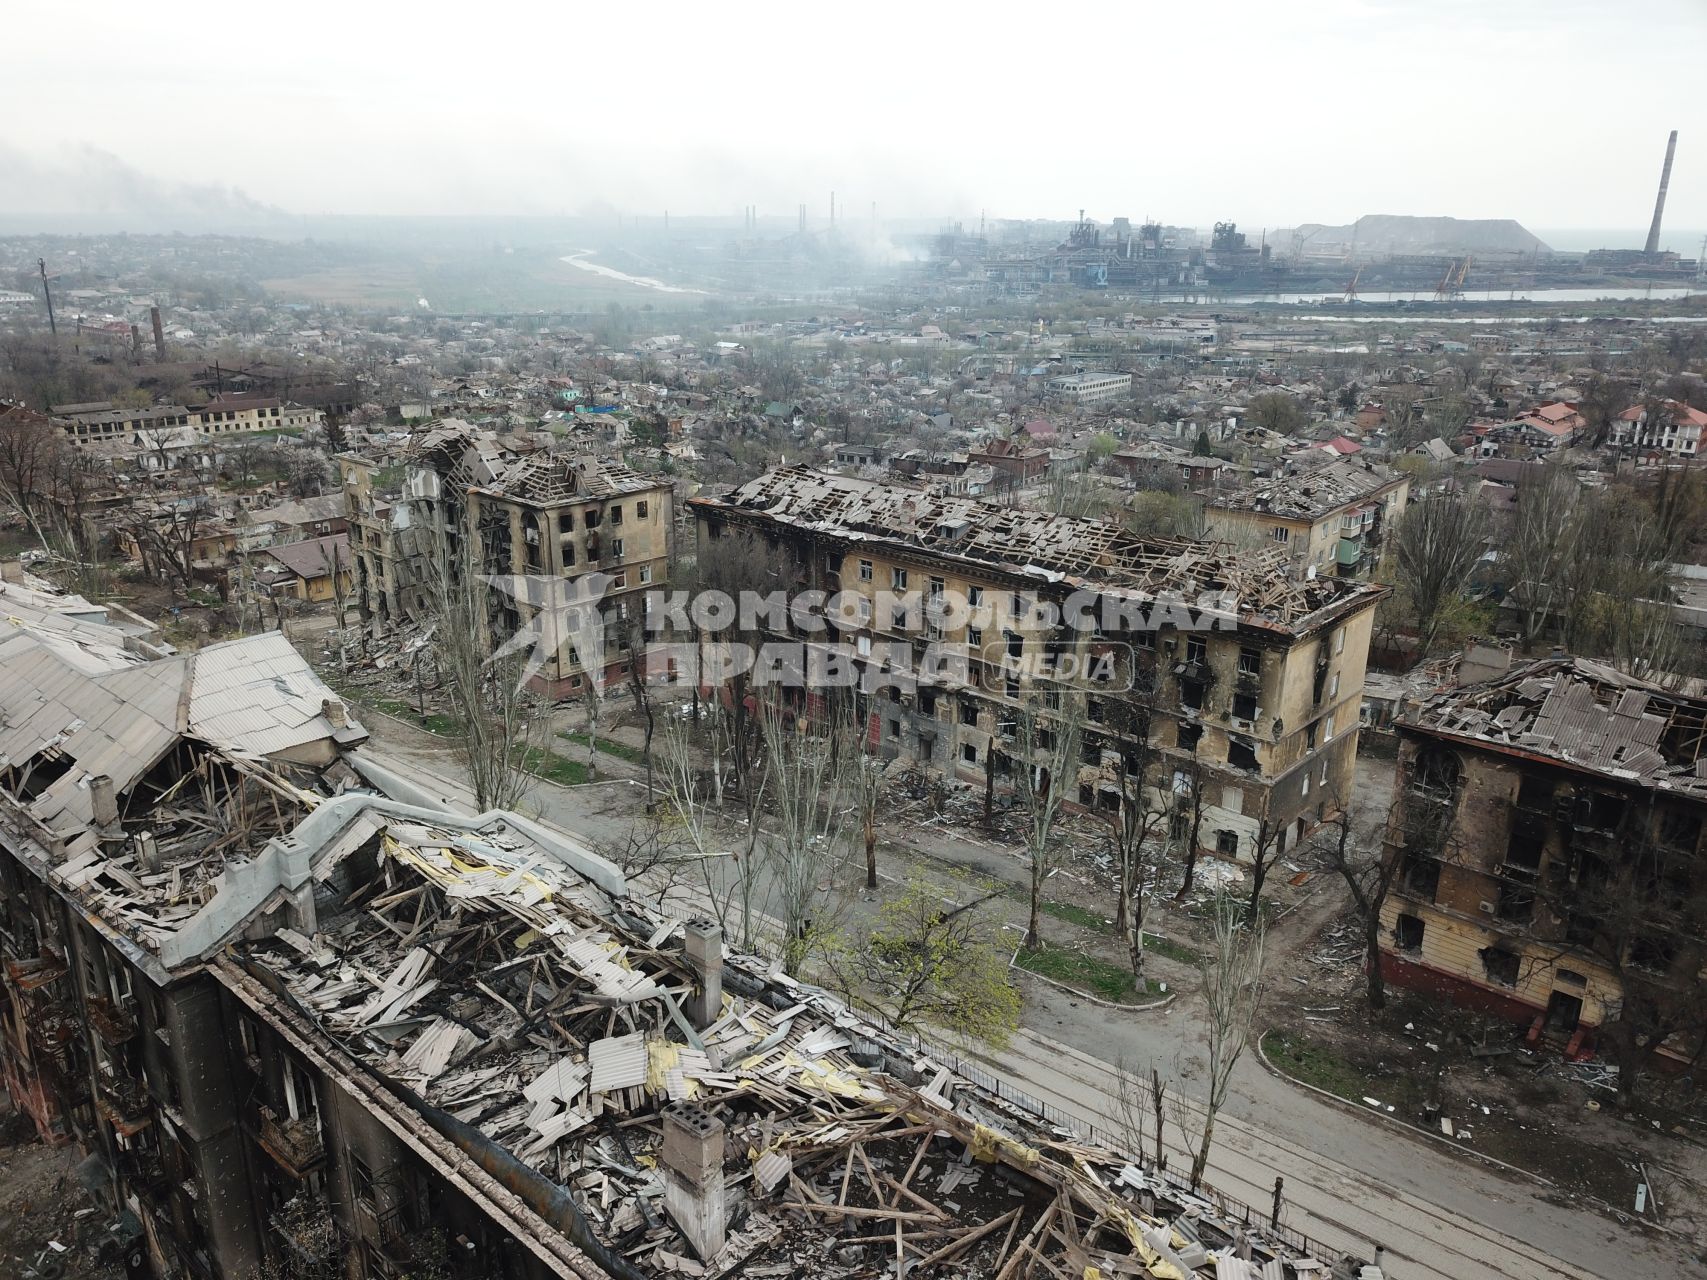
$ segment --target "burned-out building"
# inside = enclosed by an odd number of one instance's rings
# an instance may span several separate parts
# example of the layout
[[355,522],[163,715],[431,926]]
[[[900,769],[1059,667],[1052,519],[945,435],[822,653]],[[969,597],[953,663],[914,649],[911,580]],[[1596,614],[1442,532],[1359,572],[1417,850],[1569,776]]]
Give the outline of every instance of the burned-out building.
[[315,788],[366,735],[277,633],[212,645],[193,654],[167,654],[97,623],[13,617],[0,627],[0,991],[0,1076],[7,1092],[49,1141],[77,1140],[99,1160],[117,1209],[127,1209],[136,1237],[121,1244],[152,1255],[155,1274],[237,1275],[260,1259],[253,1224],[232,1205],[246,1185],[241,1084],[229,1075],[215,994],[201,962],[215,947],[246,933],[312,920],[312,885],[292,874],[283,842],[315,802]]
[[1286,463],[1275,475],[1249,480],[1233,488],[1202,490],[1206,526],[1211,535],[1245,542],[1268,541],[1280,547],[1295,564],[1321,573],[1351,576],[1366,571],[1375,564],[1384,530],[1404,513],[1409,496],[1410,476],[1371,462],[1337,457],[1322,463],[1313,458]]
[[[594,681],[609,683],[625,679],[641,620],[643,594],[666,583],[671,559],[674,490],[669,480],[640,476],[621,462],[543,449],[521,451],[466,423],[448,420],[419,435],[413,443],[401,496],[393,499],[374,492],[372,470],[348,459],[343,462],[357,578],[357,597],[367,616],[384,623],[401,618],[423,621],[431,611],[432,568],[421,564],[424,556],[442,555],[453,570],[536,584],[550,580],[572,593],[578,584],[602,584],[598,607],[604,635],[602,660],[583,654],[567,639],[529,677],[537,689],[551,698],[577,697]],[[494,647],[529,624],[539,610],[526,587],[490,596]]]
[[1651,1048],[1663,1055],[1693,1055],[1707,1029],[1707,874],[1702,867],[1707,800],[1707,700],[1684,697],[1583,659],[1555,658],[1520,665],[1499,678],[1434,694],[1403,714],[1396,724],[1401,743],[1386,855],[1399,861],[1383,912],[1382,968],[1391,981],[1518,1021],[1574,1052],[1614,1034],[1609,1050]]
[[1011,770],[1016,719],[1037,685],[1007,662],[1040,669],[1071,655],[1083,670],[1107,658],[1106,692],[1090,685],[1074,797],[1086,807],[1115,807],[1131,777],[1156,794],[1193,797],[1184,819],[1203,849],[1242,860],[1290,846],[1350,797],[1370,628],[1381,589],[1366,584],[1293,572],[1282,549],[1237,550],[1222,543],[1138,539],[1113,522],[1065,517],[790,467],[771,472],[721,496],[693,498],[702,562],[716,559],[718,538],[749,536],[757,545],[734,558],[763,566],[766,585],[855,600],[841,635],[868,668],[886,672],[933,654],[954,659],[934,671],[914,664],[915,681],[884,677],[870,707],[874,736],[887,756],[909,755],[924,767],[977,786]]
[[460,815],[353,748],[363,736],[276,635],[157,659],[19,628],[1,637],[4,775],[0,804],[0,938],[6,962],[0,1048],[7,1084],[49,1136],[82,1142],[133,1227],[137,1274],[212,1277],[490,1277],[863,1276],[891,1267],[945,1276],[1090,1274],[1256,1280],[1312,1278],[1337,1260],[1282,1225],[1046,1117],[1013,1090],[913,1038],[885,1030],[761,960],[727,954],[714,924],[664,913],[633,895],[622,872],[571,838],[511,812]]

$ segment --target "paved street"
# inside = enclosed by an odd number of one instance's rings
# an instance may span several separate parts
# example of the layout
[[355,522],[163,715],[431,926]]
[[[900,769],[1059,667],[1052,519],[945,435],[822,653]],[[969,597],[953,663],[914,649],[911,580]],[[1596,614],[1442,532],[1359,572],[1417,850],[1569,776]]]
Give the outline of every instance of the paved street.
[[[1426,1140],[1353,1114],[1268,1073],[1252,1051],[1239,1063],[1229,1104],[1218,1120],[1207,1181],[1228,1195],[1266,1209],[1276,1174],[1285,1179],[1286,1222],[1326,1244],[1368,1256],[1377,1242],[1386,1246],[1393,1280],[1453,1280],[1484,1275],[1526,1280],[1561,1277],[1684,1275],[1694,1268],[1679,1239],[1616,1223],[1594,1208],[1580,1207],[1534,1182],[1440,1150]],[[1032,1095],[1107,1132],[1121,1132],[1117,1067],[1147,1074],[1152,1063],[1189,1096],[1200,1092],[1204,1070],[1202,1028],[1190,999],[1160,1010],[1122,1014],[1032,983],[1022,1029],[1005,1052],[983,1055]],[[541,786],[524,805],[548,822],[595,844],[618,839],[643,801],[642,788],[619,780],[573,789]],[[372,716],[373,754],[425,786],[437,786],[447,801],[467,805],[469,797],[444,749]],[[1171,1114],[1164,1133],[1173,1168],[1189,1167]]]

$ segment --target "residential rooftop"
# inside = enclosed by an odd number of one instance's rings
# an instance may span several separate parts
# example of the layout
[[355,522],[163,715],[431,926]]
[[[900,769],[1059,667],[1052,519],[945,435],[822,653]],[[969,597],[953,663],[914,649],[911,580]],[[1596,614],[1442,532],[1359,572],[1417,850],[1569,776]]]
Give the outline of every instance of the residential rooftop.
[[1682,696],[1597,663],[1569,657],[1544,659],[1521,666],[1499,679],[1437,693],[1403,718],[1405,725],[1601,775],[1619,782],[1707,801],[1707,699]]
[[1063,516],[790,466],[773,470],[719,497],[697,496],[689,504],[704,511],[747,512],[800,529],[973,563],[1038,580],[1140,600],[1189,604],[1259,626],[1297,628],[1336,606],[1374,601],[1381,589],[1346,579],[1298,576],[1279,546],[1244,550],[1224,542],[1137,538],[1116,522]]
[[1207,506],[1213,509],[1257,512],[1285,519],[1314,520],[1345,507],[1371,499],[1385,489],[1405,480],[1404,475],[1378,464],[1354,459],[1331,458],[1321,465],[1305,468],[1288,467],[1272,476],[1255,479],[1229,490],[1204,490],[1202,495]]

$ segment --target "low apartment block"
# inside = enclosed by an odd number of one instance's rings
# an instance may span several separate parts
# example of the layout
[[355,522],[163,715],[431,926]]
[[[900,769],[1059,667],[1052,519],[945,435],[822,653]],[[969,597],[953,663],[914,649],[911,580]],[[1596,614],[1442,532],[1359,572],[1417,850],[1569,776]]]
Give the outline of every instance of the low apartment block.
[[1374,463],[1343,459],[1319,463],[1287,463],[1280,472],[1227,489],[1202,490],[1207,534],[1244,545],[1265,541],[1280,545],[1294,565],[1350,577],[1367,570],[1376,560],[1384,527],[1403,514],[1409,495],[1410,477]]
[[1386,854],[1400,863],[1384,910],[1382,966],[1391,981],[1517,1021],[1575,1054],[1610,1032],[1682,1059],[1698,1053],[1707,1015],[1707,876],[1701,869],[1707,813],[1707,700],[1683,697],[1585,660],[1561,658],[1528,663],[1497,679],[1436,694],[1401,716],[1396,725],[1401,744]]

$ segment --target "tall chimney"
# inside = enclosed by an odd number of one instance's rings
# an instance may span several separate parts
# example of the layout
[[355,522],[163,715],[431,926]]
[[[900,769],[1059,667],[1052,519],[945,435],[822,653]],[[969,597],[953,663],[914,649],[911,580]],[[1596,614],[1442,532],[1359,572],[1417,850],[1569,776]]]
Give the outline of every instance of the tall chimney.
[[696,1029],[704,1030],[720,1017],[722,1004],[721,979],[723,953],[721,929],[713,923],[695,920],[684,924],[684,956],[694,976],[696,989],[689,998],[686,1013]]
[[1659,250],[1659,238],[1669,182],[1678,134],[1676,130],[1672,130],[1669,137],[1652,222],[1645,246],[1645,253],[1649,255],[1657,254]]
[[705,1262],[720,1253],[726,1241],[727,1216],[723,1164],[725,1141],[725,1123],[693,1102],[675,1103],[664,1112],[659,1160],[664,1172],[665,1210],[681,1231],[699,1259]]
[[156,357],[158,361],[164,362],[166,358],[163,334],[163,329],[160,309],[157,305],[150,308],[150,314]]

